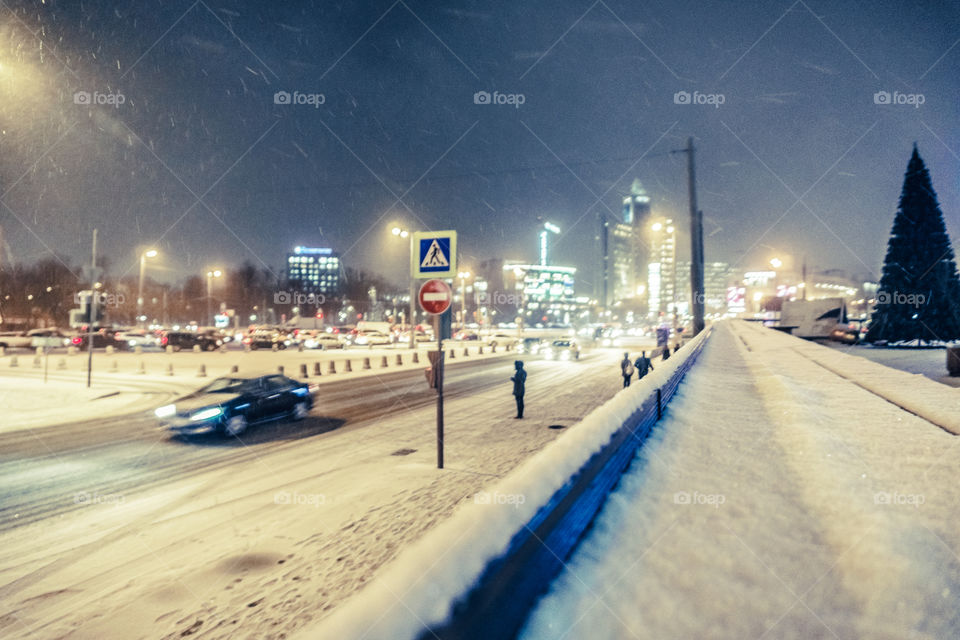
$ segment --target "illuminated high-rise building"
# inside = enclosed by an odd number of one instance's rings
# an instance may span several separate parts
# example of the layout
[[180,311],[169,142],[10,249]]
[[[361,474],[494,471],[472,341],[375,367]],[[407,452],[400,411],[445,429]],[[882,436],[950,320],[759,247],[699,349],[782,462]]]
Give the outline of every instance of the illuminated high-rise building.
[[341,278],[341,263],[339,255],[330,248],[318,248],[298,246],[287,256],[287,280],[296,288],[326,295],[335,295],[339,293]]

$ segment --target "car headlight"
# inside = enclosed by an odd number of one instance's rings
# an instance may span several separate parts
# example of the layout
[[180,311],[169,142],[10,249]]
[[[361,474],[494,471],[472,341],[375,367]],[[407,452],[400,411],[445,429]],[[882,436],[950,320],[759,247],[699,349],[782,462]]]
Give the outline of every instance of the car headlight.
[[203,409],[189,416],[191,421],[197,421],[204,420],[216,417],[223,413],[221,407],[215,407],[213,408]]
[[176,413],[176,409],[174,404],[170,404],[160,407],[155,410],[155,414],[158,418],[162,418],[171,416]]

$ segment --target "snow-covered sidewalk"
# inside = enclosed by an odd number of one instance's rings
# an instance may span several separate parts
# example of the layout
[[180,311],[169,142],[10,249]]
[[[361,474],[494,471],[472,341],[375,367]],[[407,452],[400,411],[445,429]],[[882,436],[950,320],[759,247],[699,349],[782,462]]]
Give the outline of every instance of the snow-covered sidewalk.
[[[632,467],[561,576],[535,610],[522,637],[529,639],[550,638],[953,638],[960,637],[960,521],[956,437],[829,371],[845,369],[844,355],[772,331],[739,323],[722,323]],[[829,368],[807,358],[811,353]]]

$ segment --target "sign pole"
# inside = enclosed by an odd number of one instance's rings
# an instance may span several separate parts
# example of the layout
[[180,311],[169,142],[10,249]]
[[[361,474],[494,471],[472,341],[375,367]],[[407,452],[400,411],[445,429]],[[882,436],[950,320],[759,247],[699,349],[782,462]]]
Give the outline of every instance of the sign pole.
[[437,428],[437,469],[443,469],[444,465],[444,419],[443,396],[444,362],[444,354],[440,329],[440,315],[434,315],[434,328],[437,339],[437,344],[438,356],[436,360],[437,372],[436,370],[437,406],[436,416]]

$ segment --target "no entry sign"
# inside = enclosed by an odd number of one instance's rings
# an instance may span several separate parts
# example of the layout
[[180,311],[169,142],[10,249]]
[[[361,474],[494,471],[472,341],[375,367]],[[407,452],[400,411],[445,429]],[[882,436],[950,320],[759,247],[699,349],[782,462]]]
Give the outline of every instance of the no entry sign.
[[452,300],[452,290],[450,286],[442,280],[436,279],[432,279],[425,282],[420,288],[418,297],[420,306],[426,313],[436,315],[442,314],[450,307]]

